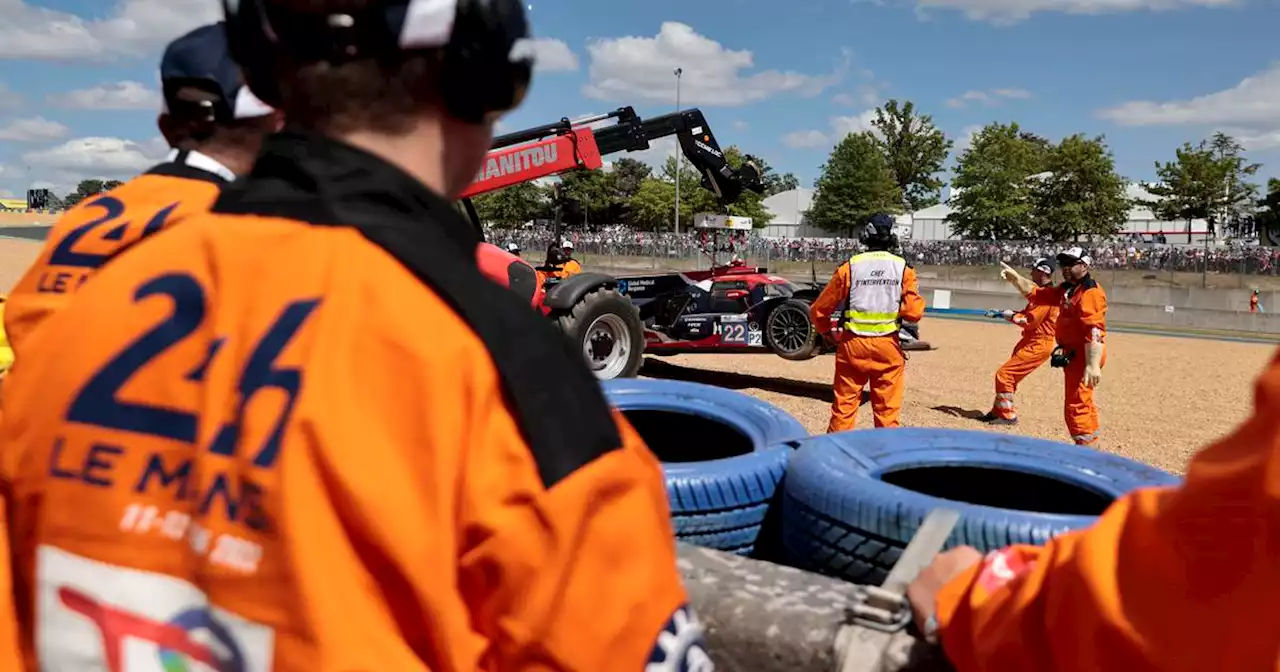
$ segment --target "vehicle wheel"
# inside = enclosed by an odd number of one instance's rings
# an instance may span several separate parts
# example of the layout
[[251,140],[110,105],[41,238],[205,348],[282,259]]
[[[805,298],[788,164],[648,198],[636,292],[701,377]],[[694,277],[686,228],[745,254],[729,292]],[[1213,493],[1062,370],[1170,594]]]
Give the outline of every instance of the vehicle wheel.
[[608,381],[602,385],[609,402],[623,413],[662,463],[676,538],[693,544],[746,555],[778,545],[776,539],[762,538],[762,529],[770,530],[770,511],[795,443],[809,435],[798,420],[773,405],[743,394],[717,387],[680,381],[639,379]]
[[986,553],[1013,544],[1043,544],[1059,533],[1088,526],[1118,497],[1139,487],[1178,485],[1182,480],[1169,473],[1124,458],[1081,447],[1032,438],[977,431],[913,428],[848,432],[818,437],[802,442],[789,466],[782,506],[783,532],[782,551],[787,564],[856,582],[879,586],[929,511],[941,507],[958,510],[962,516],[947,545],[971,545]]
[[809,304],[799,300],[789,299],[782,302],[771,311],[765,321],[764,338],[766,345],[776,354],[784,359],[792,361],[801,361],[810,359],[816,356],[821,347],[821,340],[811,322],[809,315]]
[[583,354],[588,366],[599,380],[635,377],[643,362],[643,332],[637,309],[628,299],[614,289],[600,288],[587,294],[566,314],[555,317],[559,327],[575,344]]

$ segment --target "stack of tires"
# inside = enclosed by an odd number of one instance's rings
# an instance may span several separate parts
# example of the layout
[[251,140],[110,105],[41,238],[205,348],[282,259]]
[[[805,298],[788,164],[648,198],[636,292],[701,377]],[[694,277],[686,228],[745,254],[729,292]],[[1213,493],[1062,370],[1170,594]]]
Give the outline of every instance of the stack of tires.
[[675,533],[681,541],[745,555],[760,555],[756,548],[768,514],[780,511],[774,505],[795,446],[807,437],[807,431],[796,419],[772,405],[740,393],[708,385],[677,381],[625,379],[604,382],[604,389],[612,405],[623,412],[663,464]]
[[630,420],[664,464],[675,532],[682,541],[776,561],[863,584],[880,584],[926,516],[934,507],[958,510],[962,516],[947,545],[970,545],[987,552],[1013,544],[1043,544],[1058,534],[1090,525],[1115,499],[1136,488],[1178,485],[1179,477],[1132,460],[1068,444],[1000,433],[924,428],[859,431],[809,437],[798,421],[770,404],[732,391],[693,383],[649,380],[620,380],[604,384],[607,396]]

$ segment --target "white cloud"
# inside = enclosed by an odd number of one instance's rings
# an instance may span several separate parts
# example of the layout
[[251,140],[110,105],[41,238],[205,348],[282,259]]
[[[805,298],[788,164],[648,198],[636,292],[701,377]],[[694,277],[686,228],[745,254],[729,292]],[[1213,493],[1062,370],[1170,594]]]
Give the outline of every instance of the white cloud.
[[[672,135],[651,142],[648,149],[639,151],[616,154],[610,157],[614,160],[625,157],[640,161],[660,170],[669,157],[675,157],[678,152],[676,140]],[[689,167],[686,162],[686,169]]]
[[828,135],[818,130],[807,130],[805,131],[797,131],[786,134],[782,137],[782,141],[785,146],[795,149],[820,147],[830,142]]
[[1232,88],[1184,100],[1166,102],[1134,101],[1101,111],[1101,116],[1124,125],[1157,125],[1220,124],[1249,125],[1273,123],[1280,119],[1280,63],[1244,80]]
[[794,93],[813,97],[842,79],[848,68],[849,54],[845,53],[843,62],[833,73],[822,75],[777,70],[751,71],[756,65],[750,50],[732,50],[678,22],[664,22],[658,34],[652,37],[631,36],[596,40],[587,46],[590,63],[588,68],[589,80],[582,93],[590,98],[631,103],[647,102],[673,104],[676,96],[675,68],[682,68],[681,85],[681,105],[734,106],[760,101],[782,93]]
[[5,19],[0,25],[0,58],[62,60],[105,60],[120,56],[137,56],[149,53],[175,37],[198,26],[218,20],[221,15],[219,3],[208,0],[117,0],[103,13],[103,18],[87,19],[71,13],[35,5],[23,0],[0,0],[0,13]]
[[1122,125],[1133,126],[1180,125],[1213,127],[1235,136],[1248,148],[1260,150],[1280,148],[1280,62],[1239,82],[1234,87],[1188,99],[1162,102],[1146,101],[1131,101],[1099,112],[1099,116]]
[[858,115],[848,116],[839,116],[830,118],[831,132],[827,133],[817,130],[805,130],[797,131],[784,135],[781,140],[783,144],[791,148],[811,148],[834,145],[848,135],[865,131],[876,133],[877,131],[872,122],[876,117],[876,108],[871,108]]
[[1191,8],[1219,8],[1240,5],[1244,0],[916,0],[917,15],[927,18],[927,10],[936,9],[961,11],[967,18],[1003,25],[1013,24],[1027,19],[1037,13],[1093,14],[1109,14],[1142,11],[1161,11]]
[[839,116],[832,119],[831,124],[836,133],[836,140],[840,139],[849,134],[865,131],[875,131],[872,121],[876,118],[876,108],[871,108],[856,116]]
[[975,136],[984,126],[976,124],[967,126],[961,130],[959,139],[955,143],[954,154],[957,155],[969,148]]
[[1010,88],[1002,88],[989,91],[969,90],[959,96],[951,98],[946,101],[947,106],[956,109],[962,109],[973,103],[978,103],[987,106],[996,106],[1004,99],[1024,100],[1032,97],[1031,93],[1022,89]]
[[159,137],[142,142],[106,137],[86,137],[72,139],[54,147],[23,153],[21,159],[40,180],[51,182],[56,190],[73,188],[81,179],[127,179],[150,167],[162,159],[167,149],[165,142]]
[[564,41],[550,38],[536,38],[528,41],[528,47],[532,52],[536,70],[546,72],[575,71],[581,67],[577,56]]
[[58,94],[51,94],[46,98],[49,104],[61,107],[91,110],[159,110],[161,105],[161,94],[136,81],[120,81]]
[[852,94],[846,93],[840,93],[833,96],[832,101],[836,104],[853,107],[856,103],[856,99]]
[[65,125],[40,117],[16,119],[0,127],[0,141],[23,142],[40,142],[57,140],[66,136],[70,130]]
[[742,120],[734,120],[731,125],[732,130],[739,132],[744,132],[749,128],[749,124]]

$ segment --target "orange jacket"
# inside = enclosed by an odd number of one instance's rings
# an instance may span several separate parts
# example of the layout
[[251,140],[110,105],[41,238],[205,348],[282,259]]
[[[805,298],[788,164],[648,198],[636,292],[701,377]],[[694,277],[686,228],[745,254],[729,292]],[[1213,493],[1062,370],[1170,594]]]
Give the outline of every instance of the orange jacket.
[[164,163],[106,193],[86,199],[62,215],[50,230],[41,254],[12,290],[4,318],[5,327],[17,360],[29,336],[41,322],[68,303],[77,290],[107,262],[134,244],[193,213],[207,210],[226,182],[217,175],[179,163]]
[[1280,355],[1279,351],[1256,385],[1254,415],[1239,429],[1194,456],[1181,488],[1139,490],[1115,502],[1092,528],[1059,537],[1041,548],[1020,546],[989,555],[987,560],[947,585],[937,599],[941,642],[958,672],[1065,670],[1087,670],[1091,672],[1274,671],[1280,658],[1280,619],[1272,617],[1280,576],[1277,545],[1280,541]]
[[556,270],[546,273],[550,277],[560,279],[564,279],[582,272],[581,264],[577,260],[570,258]]
[[[211,213],[201,214],[121,256],[44,326],[6,382],[0,431],[0,476],[13,496],[11,515],[19,615],[27,661],[38,638],[47,668],[106,664],[120,638],[133,635],[129,654],[201,669],[229,669],[228,639],[241,654],[241,669],[434,671],[643,669],[654,649],[690,642],[679,608],[688,600],[678,572],[661,465],[626,421],[609,411],[589,371],[575,372],[554,328],[512,293],[485,280],[474,266],[475,231],[446,203],[399,170],[345,145],[290,133],[270,138],[257,165],[276,179],[247,178],[227,191]],[[551,391],[543,379],[518,383],[509,375],[562,359],[565,365]],[[546,425],[530,421],[529,406],[553,408]],[[508,392],[533,386],[546,401]],[[360,221],[344,226],[342,212],[358,212]],[[211,613],[225,632],[203,625]]]
[[[851,271],[849,261],[839,266],[819,296],[810,307],[810,318],[816,330],[821,334],[828,334],[833,328],[833,316],[839,317],[838,312],[847,301],[849,296],[851,279]],[[900,318],[905,321],[917,322],[923,317],[925,310],[925,301],[919,293],[917,275],[912,267],[907,266],[904,271],[902,286],[902,299],[899,312]]]
[[1056,333],[1056,329],[1060,308],[1056,305],[1046,305],[1038,304],[1029,301],[1025,308],[1012,314],[1008,319],[1011,323],[1022,327],[1021,342],[1054,342]]
[[1029,303],[1042,306],[1056,306],[1060,308],[1056,323],[1056,341],[1067,348],[1082,348],[1086,342],[1105,342],[1107,298],[1103,288],[1089,276],[1079,283],[1063,283],[1057,286],[1041,287],[1034,290],[1028,297]]

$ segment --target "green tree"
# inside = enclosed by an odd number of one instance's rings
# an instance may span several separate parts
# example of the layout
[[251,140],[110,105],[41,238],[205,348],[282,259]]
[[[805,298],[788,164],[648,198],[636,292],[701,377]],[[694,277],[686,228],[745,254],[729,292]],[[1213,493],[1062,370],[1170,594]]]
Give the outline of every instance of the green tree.
[[1243,149],[1235,140],[1224,134],[1219,133],[1197,144],[1187,143],[1175,151],[1175,160],[1168,162],[1156,162],[1157,183],[1142,185],[1156,199],[1145,202],[1159,218],[1169,221],[1187,221],[1188,242],[1192,242],[1190,220],[1205,219],[1213,231],[1218,222],[1232,222],[1250,214],[1256,203],[1258,187],[1247,180],[1259,170],[1259,164],[1249,164],[1242,154]]
[[1028,179],[1044,167],[1046,153],[1036,136],[1027,137],[1016,123],[1005,124],[991,123],[975,135],[970,146],[959,156],[952,185],[957,192],[951,203],[953,211],[946,217],[954,232],[967,238],[1010,240],[1025,239],[1033,233],[1035,204],[1032,195],[1033,181]]
[[1219,223],[1235,223],[1251,215],[1256,210],[1256,202],[1259,197],[1259,186],[1249,180],[1261,169],[1261,164],[1249,162],[1243,155],[1244,147],[1232,137],[1218,131],[1207,142],[1207,147],[1216,161],[1220,163],[1225,174],[1223,199],[1216,211],[1214,219]]
[[762,158],[756,157],[755,162],[760,172],[760,178],[764,188],[763,196],[767,197],[775,194],[799,188],[799,180],[793,173],[780,174]]
[[647,230],[656,230],[669,229],[673,224],[674,216],[674,183],[656,178],[650,177],[644,179],[629,200],[629,213],[633,226]]
[[[103,180],[99,179],[88,179],[80,181],[77,186],[76,190],[65,196],[62,200],[67,208],[72,207],[85,199],[101,193],[107,189]],[[119,181],[114,183],[118,185]]]
[[627,201],[639,190],[640,186],[646,178],[650,177],[652,170],[648,165],[641,161],[629,157],[625,157],[613,162],[614,185],[617,193],[617,198],[622,201]]
[[547,196],[546,191],[531,181],[514,185],[501,190],[476,197],[473,202],[480,220],[502,228],[518,227],[544,214],[547,209]]
[[616,179],[613,173],[600,170],[577,169],[560,174],[561,192],[562,197],[575,202],[582,211],[586,222],[595,221],[592,214],[599,216],[617,204]]
[[1081,134],[1066,137],[1048,152],[1042,167],[1050,174],[1031,180],[1031,196],[1034,210],[1035,232],[1041,237],[1056,241],[1076,240],[1085,235],[1108,237],[1119,233],[1127,220],[1132,203],[1126,194],[1126,181],[1116,173],[1113,158],[1105,143],[1104,137],[1088,138]]
[[851,233],[854,227],[865,223],[874,214],[881,212],[901,213],[903,208],[902,192],[875,139],[870,133],[863,132],[848,135],[836,145],[815,184],[816,191],[812,205],[807,215],[813,224],[828,231]]
[[906,101],[900,105],[897,100],[891,99],[878,109],[872,124],[878,132],[873,135],[903,195],[904,207],[913,212],[939,203],[943,181],[938,178],[953,144],[934,124],[931,116],[917,113],[912,101]]
[[1263,240],[1272,244],[1280,244],[1280,179],[1270,178],[1267,185],[1268,194],[1257,203],[1259,208],[1255,214],[1253,221],[1256,231],[1263,236]]

